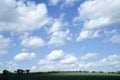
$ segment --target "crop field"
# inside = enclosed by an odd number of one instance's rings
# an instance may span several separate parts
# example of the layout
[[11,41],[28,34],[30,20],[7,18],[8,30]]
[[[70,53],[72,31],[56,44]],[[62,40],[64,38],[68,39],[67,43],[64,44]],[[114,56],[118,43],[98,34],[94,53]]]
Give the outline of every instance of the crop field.
[[86,73],[72,72],[53,72],[55,73],[50,72],[48,73],[36,73],[22,74],[12,74],[4,75],[0,74],[0,80],[120,80],[120,74],[115,74],[101,73]]

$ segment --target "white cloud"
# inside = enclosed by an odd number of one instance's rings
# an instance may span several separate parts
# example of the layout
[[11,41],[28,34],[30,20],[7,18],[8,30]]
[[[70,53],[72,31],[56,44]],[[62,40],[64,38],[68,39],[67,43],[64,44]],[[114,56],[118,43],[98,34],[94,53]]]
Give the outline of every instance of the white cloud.
[[69,34],[69,30],[65,31],[61,31],[52,33],[51,37],[50,35],[50,39],[48,43],[50,45],[52,45],[59,46],[64,45],[64,44],[66,40],[70,40],[71,38],[67,35]]
[[[78,9],[79,16],[78,14],[77,18],[76,16],[73,21],[77,22],[81,22],[82,20],[83,24],[82,32],[79,33],[82,34],[84,30],[87,31],[85,30],[89,31],[93,31],[101,29],[103,27],[109,27],[109,25],[116,24],[118,23],[119,25],[120,19],[119,15],[120,13],[119,9],[120,7],[120,1],[116,0],[117,1],[107,0],[87,0],[83,2]],[[86,37],[85,39],[88,39],[89,37],[88,38]],[[79,35],[78,39],[80,37]],[[107,3],[107,7],[106,5]],[[90,36],[92,36],[91,34]],[[78,41],[80,41],[79,39]]]
[[110,40],[112,43],[116,43],[120,44],[120,35],[113,35],[110,39]]
[[54,62],[49,60],[45,58],[44,59],[40,59],[38,63],[39,64],[43,65],[48,64],[52,64],[50,63]]
[[109,18],[105,18],[101,17],[99,19],[95,19],[89,20],[84,23],[84,28],[87,29],[94,29],[102,27],[106,27],[104,25],[110,24],[109,23]]
[[52,52],[48,54],[47,59],[50,60],[55,60],[61,58],[64,54],[65,53],[61,50],[53,50]]
[[65,54],[61,56],[61,53],[59,57],[53,58],[56,54],[54,56],[52,52],[52,56],[50,56],[49,55],[50,59],[48,57],[49,53],[45,58],[44,58],[39,61],[37,65],[33,66],[32,69],[34,70],[38,69],[36,70],[87,70],[94,71],[92,70],[97,71],[116,71],[120,69],[120,62],[119,58],[120,60],[120,55],[116,54],[110,55],[104,58],[102,58],[98,60],[94,61],[89,61],[85,59],[91,59],[91,60],[97,56],[97,54],[95,53],[89,53],[83,56],[82,55],[80,60],[79,58],[74,56],[75,55],[67,54],[64,52],[62,54],[64,53]]
[[[54,50],[48,54],[45,58],[39,60],[37,67],[37,69],[44,70],[56,70],[56,69],[60,68],[60,64],[59,63],[61,59],[62,59],[65,54],[62,50]],[[39,68],[39,66],[40,66],[40,67]]]
[[15,61],[27,61],[32,59],[36,57],[36,54],[35,53],[31,53],[24,52],[17,54],[14,58]]
[[10,71],[14,71],[20,68],[21,66],[15,62],[13,61],[5,61],[7,62],[2,62],[0,65],[1,66],[0,71],[3,71],[3,69],[6,69]]
[[19,67],[20,69],[20,65],[16,63],[13,61],[9,61],[5,63],[7,64],[3,65],[5,66],[7,70],[13,71],[18,69]]
[[35,37],[27,37],[23,38],[23,39],[21,43],[22,46],[27,47],[31,47],[36,48],[41,47],[45,45],[45,43],[42,39],[42,38],[34,36]]
[[104,31],[104,33],[106,36],[110,36],[114,34],[116,34],[117,30],[115,29],[111,30],[113,31]]
[[82,30],[76,40],[77,41],[82,41],[89,38],[94,38],[99,37],[99,33],[100,31],[99,30],[95,31],[85,30],[83,32]]
[[54,50],[48,54],[45,58],[41,59],[39,59],[41,60],[37,63],[43,65],[47,64],[47,65],[55,63],[53,62],[59,60],[64,56],[65,53],[61,50]]
[[71,37],[69,33],[70,33],[69,29],[67,29],[68,23],[65,22],[65,23],[58,19],[57,21],[56,19],[53,23],[51,27],[48,31],[48,33],[51,35],[49,37],[50,39],[48,43],[49,45],[53,45],[58,46],[63,45],[66,40],[71,40]]
[[64,5],[68,6],[72,6],[79,0],[62,0],[64,1]]
[[57,5],[60,1],[61,0],[49,0],[50,5]]
[[72,6],[79,0],[49,0],[49,4],[52,5],[56,6],[57,4],[61,3],[61,7],[67,6],[68,7]]
[[38,4],[34,4],[36,3],[28,1],[25,3],[24,1],[8,0],[0,0],[0,13],[1,11],[0,16],[0,32],[5,31],[19,32],[30,31],[36,30],[41,28],[41,27],[49,22],[49,19],[47,15],[47,9],[45,4],[44,3]]
[[71,55],[66,55],[66,57],[59,62],[62,64],[69,64],[74,63],[78,60],[77,59],[75,56]]
[[98,55],[95,53],[87,53],[86,55],[82,56],[81,55],[81,59],[85,60],[93,58],[94,58]]
[[115,44],[120,44],[120,34],[118,30],[116,29],[111,30],[113,31],[104,31],[105,36],[107,37],[107,41],[109,41]]
[[[120,19],[119,15],[120,11],[119,12],[120,5],[120,1],[105,0],[100,1],[98,0],[91,0],[87,1],[84,1],[86,2],[82,3],[78,9],[80,15],[79,18],[83,20],[87,23],[85,24],[91,23],[96,25],[90,26],[88,26],[90,25],[86,26],[86,28],[90,29],[102,27],[107,24],[117,23],[120,22],[119,18]],[[89,22],[87,22],[85,21],[88,21]],[[107,7],[106,5],[107,3]]]
[[31,70],[35,71],[33,70],[36,70],[37,67],[36,66],[32,66],[31,69]]
[[91,62],[89,62],[85,63],[87,62],[82,62],[79,64],[79,68],[82,69],[87,70],[91,70],[104,71],[116,71],[120,69],[120,67],[117,66],[120,66],[120,60],[119,62],[120,56],[120,55],[112,54],[114,55],[111,55],[107,57],[97,61]]
[[54,50],[44,58],[42,60],[41,58],[37,65],[37,67],[36,65],[37,69],[44,70],[69,70],[77,68],[76,67],[77,58],[74,56],[70,54],[66,54],[64,51],[60,50]]
[[11,40],[9,39],[11,38],[6,38],[2,35],[0,35],[0,55],[8,53],[7,49],[9,46]]
[[61,24],[63,23],[59,20],[55,20],[52,25],[48,32],[49,33],[51,33],[62,30],[63,27],[67,25],[65,24]]

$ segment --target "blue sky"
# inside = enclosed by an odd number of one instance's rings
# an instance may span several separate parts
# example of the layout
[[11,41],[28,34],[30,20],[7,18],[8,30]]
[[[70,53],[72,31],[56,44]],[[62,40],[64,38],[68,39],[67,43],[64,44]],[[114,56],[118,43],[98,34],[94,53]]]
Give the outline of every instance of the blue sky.
[[25,69],[29,69],[33,71],[56,70],[85,70],[94,71],[92,70],[99,71],[116,71],[120,70],[120,15],[119,17],[120,11],[120,1],[118,0],[114,1],[110,0],[0,0],[0,71],[7,69],[13,71],[19,68]]

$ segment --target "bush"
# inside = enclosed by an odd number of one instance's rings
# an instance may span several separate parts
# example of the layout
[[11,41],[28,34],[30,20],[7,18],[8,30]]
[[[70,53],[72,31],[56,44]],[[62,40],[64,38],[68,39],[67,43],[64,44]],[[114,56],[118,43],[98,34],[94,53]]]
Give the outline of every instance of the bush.
[[118,74],[120,74],[120,71],[115,72]]

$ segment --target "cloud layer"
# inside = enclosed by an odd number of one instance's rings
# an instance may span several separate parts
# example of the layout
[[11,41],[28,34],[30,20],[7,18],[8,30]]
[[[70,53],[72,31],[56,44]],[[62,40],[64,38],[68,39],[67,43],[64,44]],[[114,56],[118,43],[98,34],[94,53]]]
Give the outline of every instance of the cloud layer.
[[[119,52],[120,52],[119,48],[120,42],[120,15],[119,17],[120,11],[120,1],[118,0],[112,1],[114,0],[42,0],[43,3],[39,3],[39,1],[33,0],[0,0],[0,58],[0,65],[2,69],[5,68],[10,70],[19,68],[19,65],[23,67],[20,68],[30,68],[30,66],[32,70],[96,70],[113,71],[120,70],[120,57]],[[98,55],[99,52],[99,57]]]
[[[114,2],[111,0],[101,0],[103,1],[99,0],[101,1],[97,0],[89,0],[87,1],[86,1],[80,5],[80,8],[79,6],[78,11],[79,15],[76,17],[75,17],[74,21],[81,22],[79,21],[83,21],[83,26],[82,30],[79,35],[77,39],[77,41],[81,41],[89,38],[94,38],[98,37],[99,33],[98,35],[99,30],[97,30],[105,27],[111,27],[108,25],[119,24],[120,20],[119,13],[120,15],[119,7],[120,9],[120,1],[114,1]],[[107,3],[107,7],[106,5]]]
[[32,31],[38,29],[39,29],[43,26],[48,23],[49,19],[47,15],[47,9],[45,4],[44,3],[38,4],[37,5],[33,2],[29,2],[29,1],[25,4],[24,5],[24,1],[9,0],[10,1],[6,0],[1,0],[0,3],[1,14],[0,15],[0,32],[6,31],[21,32],[28,31]]
[[[42,70],[82,70],[97,71],[114,71],[119,70],[120,65],[119,65],[120,63],[119,58],[120,60],[120,55],[115,54],[107,56],[101,59],[94,61],[95,58],[99,58],[97,57],[97,53],[88,53],[84,55],[80,56],[77,56],[76,58],[76,56],[69,53],[66,53],[61,50],[55,50],[50,53],[44,58],[39,61],[37,65],[31,67],[33,68],[30,69],[35,70],[39,70],[37,69]],[[91,61],[88,60],[91,59]]]
[[7,49],[9,48],[10,42],[11,41],[10,38],[5,38],[4,36],[0,35],[0,55],[2,55],[8,53]]

